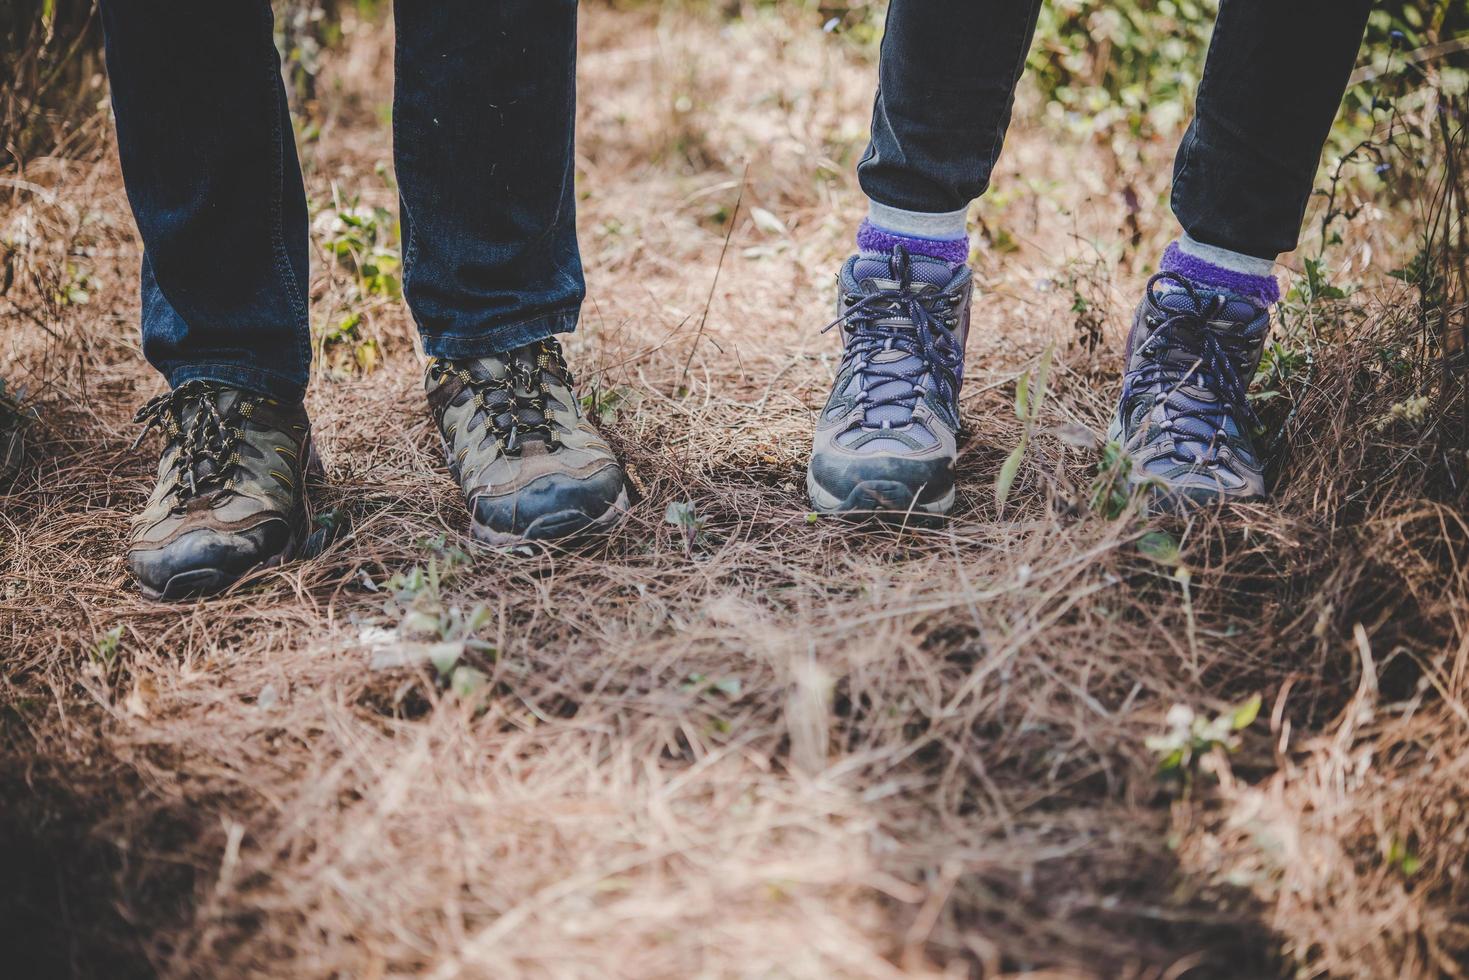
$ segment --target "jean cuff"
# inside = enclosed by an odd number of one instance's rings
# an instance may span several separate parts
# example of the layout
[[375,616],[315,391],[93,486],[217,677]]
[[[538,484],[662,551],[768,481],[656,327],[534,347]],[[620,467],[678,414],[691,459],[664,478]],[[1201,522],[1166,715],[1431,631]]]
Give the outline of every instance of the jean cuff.
[[171,389],[177,388],[188,382],[198,380],[212,381],[266,396],[290,404],[300,403],[305,397],[306,381],[291,378],[266,369],[229,363],[190,363],[162,371]]
[[572,333],[578,325],[580,306],[539,315],[533,318],[512,323],[490,325],[471,335],[454,333],[422,334],[421,338],[425,353],[432,358],[459,359],[495,355],[561,333]]

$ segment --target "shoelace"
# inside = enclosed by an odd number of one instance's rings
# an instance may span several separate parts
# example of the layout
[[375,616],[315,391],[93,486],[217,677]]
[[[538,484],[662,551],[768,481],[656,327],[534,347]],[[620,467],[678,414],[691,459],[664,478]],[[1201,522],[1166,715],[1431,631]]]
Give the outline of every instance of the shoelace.
[[[865,420],[872,410],[893,404],[910,413],[927,390],[910,375],[896,369],[899,359],[889,364],[873,363],[871,359],[884,352],[895,351],[919,357],[924,363],[926,376],[931,378],[946,403],[954,401],[958,375],[962,367],[963,351],[950,332],[948,321],[939,315],[952,312],[952,302],[936,293],[931,300],[938,308],[931,308],[912,286],[911,257],[904,247],[898,244],[889,263],[897,288],[876,290],[858,299],[843,315],[823,328],[824,333],[839,325],[850,324],[850,338],[843,357],[843,365],[854,359],[859,387],[858,403],[864,407],[862,428],[890,428],[893,423],[870,424]],[[885,395],[873,396],[871,392],[891,382],[901,382]],[[884,321],[904,320],[909,326]]]
[[172,467],[177,478],[176,496],[178,505],[215,490],[230,488],[229,474],[239,460],[237,449],[244,436],[244,422],[263,399],[241,392],[228,410],[221,410],[218,399],[229,389],[214,382],[191,381],[149,400],[136,414],[134,422],[144,426],[132,448],[136,450],[151,431],[158,428],[179,448]]
[[[1183,462],[1215,462],[1220,439],[1229,438],[1224,423],[1232,419],[1241,431],[1252,432],[1262,424],[1248,400],[1248,381],[1241,377],[1251,358],[1255,338],[1237,330],[1221,329],[1213,325],[1228,299],[1218,294],[1201,295],[1190,280],[1173,272],[1154,275],[1147,285],[1149,307],[1163,314],[1139,351],[1146,361],[1124,378],[1123,405],[1138,391],[1154,391],[1154,403],[1164,407],[1167,430],[1185,437],[1183,441],[1202,442],[1201,437],[1175,424],[1180,420],[1193,419],[1214,431],[1202,458],[1177,456]],[[1218,404],[1176,405],[1170,396],[1190,381],[1214,394]],[[1189,299],[1192,309],[1168,312],[1161,304],[1157,287],[1164,282],[1174,283]],[[1168,362],[1166,355],[1180,350],[1195,360],[1191,366]]]
[[[505,354],[509,377],[502,379],[477,376],[460,361],[436,360],[431,369],[439,381],[452,376],[471,391],[475,403],[488,429],[500,439],[507,455],[518,456],[528,438],[544,441],[552,452],[561,447],[560,438],[553,425],[555,413],[547,406],[548,393],[545,386],[544,373],[549,370],[563,378],[569,389],[574,383],[559,343],[553,338],[547,338],[535,344],[534,367],[520,358]],[[522,389],[529,394],[519,394]]]

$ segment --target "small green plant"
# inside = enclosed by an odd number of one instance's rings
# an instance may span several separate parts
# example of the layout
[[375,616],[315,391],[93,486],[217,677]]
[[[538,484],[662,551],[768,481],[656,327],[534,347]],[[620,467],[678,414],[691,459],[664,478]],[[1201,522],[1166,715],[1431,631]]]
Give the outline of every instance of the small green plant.
[[322,361],[331,376],[338,379],[372,372],[381,363],[383,351],[379,339],[370,335],[367,312],[362,308],[401,297],[401,267],[397,223],[387,208],[360,206],[356,197],[344,202],[339,187],[333,183],[331,206],[318,211],[312,225],[321,249],[335,260],[336,267],[349,272],[352,277],[340,315],[317,335]]
[[426,565],[415,565],[408,570],[395,573],[380,586],[387,594],[384,603],[384,612],[390,616],[403,618],[410,632],[442,633],[441,625],[435,620],[432,626],[420,631],[415,624],[409,624],[407,617],[417,609],[431,609],[436,611],[441,608],[441,586],[459,570],[473,564],[473,558],[462,549],[448,544],[442,536],[422,543],[430,553]]
[[1315,305],[1323,301],[1341,300],[1347,298],[1347,291],[1334,284],[1324,259],[1307,257],[1303,261],[1305,277],[1297,281],[1294,288],[1300,301],[1309,306]]
[[121,649],[122,642],[125,632],[125,626],[119,625],[111,628],[96,641],[90,659],[105,673],[109,673],[115,664]]
[[1110,521],[1118,518],[1126,512],[1131,499],[1131,494],[1128,482],[1132,466],[1131,458],[1117,441],[1109,441],[1102,448],[1097,465],[1097,472],[1090,485],[1089,500],[1091,511]]
[[679,529],[686,554],[692,554],[695,546],[707,543],[704,535],[705,521],[698,514],[692,501],[675,501],[668,505],[665,512],[665,522]]
[[401,294],[399,275],[401,258],[397,245],[397,222],[386,208],[360,206],[357,197],[343,203],[338,186],[334,184],[332,207],[319,213],[315,221],[323,249],[341,264],[355,273],[359,298],[375,297],[398,298]]
[[1304,275],[1296,277],[1278,308],[1277,326],[1265,347],[1247,396],[1261,418],[1261,427],[1254,434],[1266,459],[1276,459],[1284,442],[1287,429],[1302,396],[1315,380],[1317,335],[1331,323],[1349,294],[1349,290],[1335,283],[1325,262],[1319,258],[1305,257],[1303,261]]
[[1265,346],[1253,385],[1247,396],[1251,403],[1258,406],[1275,399],[1289,396],[1289,388],[1301,379],[1308,377],[1314,366],[1314,353],[1294,332],[1283,326],[1279,336],[1272,339]]
[[[473,655],[491,659],[496,651],[492,644],[478,639],[476,635],[492,621],[492,614],[480,604],[465,613],[455,606],[429,617],[420,609],[409,615],[424,617],[414,624],[421,630],[426,624],[430,631],[422,637],[429,644],[428,659],[435,669],[440,681],[461,697],[466,697],[482,689],[489,679],[487,673],[467,660]],[[409,629],[409,619],[405,618],[402,629]]]
[[1003,464],[996,481],[995,490],[998,513],[1003,516],[1007,500],[1028,448],[1046,398],[1054,348],[1048,346],[1041,356],[1033,376],[1029,368],[1016,380],[1015,413],[1022,426],[1020,439]]
[[348,516],[341,508],[333,509],[314,515],[312,522],[313,529],[302,546],[298,557],[304,560],[309,560],[320,555],[346,532],[349,526]]
[[1388,846],[1385,857],[1388,864],[1406,877],[1413,877],[1422,867],[1423,861],[1414,851],[1409,843],[1397,837],[1393,837]]
[[1389,272],[1389,276],[1417,289],[1426,297],[1435,298],[1442,294],[1445,278],[1435,257],[1427,247],[1418,250],[1410,261],[1403,266]]
[[1193,601],[1192,582],[1192,570],[1182,561],[1182,550],[1178,541],[1168,531],[1154,530],[1143,535],[1136,544],[1139,554],[1169,571],[1172,579],[1178,585],[1185,617],[1191,669],[1197,672],[1199,660],[1198,631]]
[[398,623],[389,640],[374,651],[373,667],[380,669],[428,663],[434,668],[440,683],[464,698],[481,690],[488,681],[488,675],[479,665],[496,656],[495,646],[477,637],[492,620],[492,614],[481,604],[465,610],[444,600],[443,584],[461,569],[473,563],[471,557],[463,550],[446,544],[442,537],[426,543],[431,552],[427,563],[396,573],[378,587],[385,594],[383,612]]
[[87,305],[90,301],[93,288],[93,279],[89,272],[81,266],[70,262],[66,265],[64,279],[57,284],[53,297],[55,307],[78,306]]
[[1252,725],[1258,716],[1263,701],[1258,694],[1239,705],[1211,719],[1199,715],[1186,705],[1176,705],[1169,710],[1165,718],[1166,729],[1163,734],[1146,738],[1144,745],[1158,757],[1158,773],[1162,778],[1189,783],[1195,775],[1200,760],[1214,751],[1233,751],[1239,744],[1238,734]]
[[368,374],[375,370],[381,360],[381,346],[376,338],[363,336],[363,314],[359,311],[353,311],[341,319],[336,326],[325,331],[320,336],[321,351],[329,372],[336,378],[348,377],[357,372]]
[[581,405],[585,414],[605,425],[615,422],[622,413],[636,407],[640,397],[630,389],[622,387],[605,388],[594,384],[587,393],[581,396]]
[[691,673],[682,686],[684,693],[694,693],[707,697],[716,695],[736,700],[741,696],[743,689],[742,681],[736,677],[711,678],[701,673]]
[[1158,564],[1171,568],[1179,568],[1181,561],[1181,549],[1177,540],[1168,531],[1154,530],[1143,535],[1137,542],[1136,546],[1139,554]]
[[1393,403],[1386,414],[1378,418],[1374,424],[1374,429],[1380,433],[1394,426],[1402,426],[1418,430],[1424,425],[1431,403],[1430,396],[1420,395]]

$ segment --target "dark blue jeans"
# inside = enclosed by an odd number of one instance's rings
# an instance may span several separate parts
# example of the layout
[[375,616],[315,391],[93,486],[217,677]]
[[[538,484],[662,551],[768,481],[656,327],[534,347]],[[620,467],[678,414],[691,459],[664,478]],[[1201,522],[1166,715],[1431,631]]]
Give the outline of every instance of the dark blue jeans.
[[[195,378],[217,380],[287,399],[298,399],[306,388],[312,351],[308,323],[308,212],[272,29],[269,0],[100,0],[124,181],[143,242],[142,307],[144,353],[173,386]],[[573,179],[576,0],[399,0],[395,5],[397,44],[393,133],[400,198],[405,295],[429,355],[461,357],[494,353],[574,328],[585,289],[575,233]]]
[[[1372,0],[1222,0],[1194,115],[1176,159],[1172,207],[1183,229],[1198,242],[1270,260],[1295,248],[1323,145],[1339,107],[1363,36]],[[957,212],[986,190],[1010,119],[1013,97],[1033,35],[1041,0],[890,0],[870,145],[858,169],[861,186],[870,199],[891,207],[926,213]]]

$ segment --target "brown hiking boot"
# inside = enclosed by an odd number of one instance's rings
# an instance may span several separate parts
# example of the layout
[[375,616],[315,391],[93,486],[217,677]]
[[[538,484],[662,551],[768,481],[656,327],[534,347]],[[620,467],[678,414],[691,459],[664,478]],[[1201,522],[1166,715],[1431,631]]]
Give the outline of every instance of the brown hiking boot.
[[460,484],[471,509],[474,537],[488,544],[502,546],[569,537],[610,527],[625,513],[628,503],[624,471],[609,447],[582,414],[559,343],[551,337],[502,354],[475,358],[429,361],[425,383],[429,404],[443,439],[451,473]]
[[150,597],[171,600],[220,592],[252,570],[287,561],[304,537],[310,519],[304,484],[306,473],[319,474],[305,408],[209,381],[191,381],[148,402],[135,419],[146,426],[136,445],[155,427],[168,438],[159,463],[156,487],[143,511],[135,518],[127,562],[142,591]]

